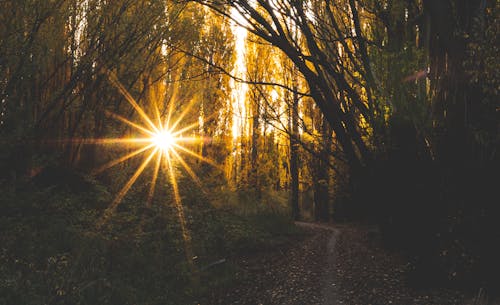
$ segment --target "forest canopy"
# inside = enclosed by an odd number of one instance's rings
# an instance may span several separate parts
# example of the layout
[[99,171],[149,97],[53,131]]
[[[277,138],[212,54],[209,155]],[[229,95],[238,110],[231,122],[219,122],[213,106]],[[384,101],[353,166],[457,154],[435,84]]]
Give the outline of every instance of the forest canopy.
[[[445,281],[465,283],[493,283],[500,253],[492,247],[500,241],[495,187],[498,182],[499,114],[498,92],[500,84],[498,55],[499,1],[473,0],[344,0],[338,1],[246,0],[116,0],[3,0],[0,5],[0,188],[5,195],[0,201],[3,227],[20,224],[0,238],[9,255],[1,257],[4,267],[18,254],[29,267],[33,260],[18,240],[39,223],[56,222],[66,233],[103,251],[84,255],[96,256],[108,251],[113,236],[122,234],[131,222],[145,234],[159,223],[168,224],[168,246],[177,252],[183,274],[196,272],[195,253],[209,253],[226,240],[219,234],[227,212],[276,214],[289,220],[360,221],[379,225],[386,243],[410,254],[425,275],[433,272]],[[74,259],[76,248],[68,236],[67,244],[45,249],[45,257]],[[68,283],[67,274],[54,272],[55,281]],[[209,223],[206,233],[195,221]],[[32,268],[49,269],[38,261]],[[59,228],[47,230],[47,239]],[[32,295],[44,294],[35,288]],[[0,271],[13,272],[8,266]]]

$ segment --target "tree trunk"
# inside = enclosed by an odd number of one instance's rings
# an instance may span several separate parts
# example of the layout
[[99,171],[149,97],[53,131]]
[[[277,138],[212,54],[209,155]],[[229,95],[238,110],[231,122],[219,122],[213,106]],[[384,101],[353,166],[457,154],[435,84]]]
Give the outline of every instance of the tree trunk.
[[[289,116],[290,129],[291,133],[290,140],[290,166],[291,192],[290,197],[292,213],[293,220],[297,220],[300,218],[299,211],[299,154],[298,150],[299,146],[298,140],[299,136],[298,127],[298,109],[299,99],[298,95],[294,92],[292,99],[292,103]],[[293,79],[294,87],[297,87],[295,79]]]
[[329,189],[328,162],[331,152],[331,144],[332,140],[330,127],[325,117],[322,116],[321,126],[322,134],[322,145],[319,158],[315,159],[315,164],[314,191],[314,210],[315,220],[320,221],[329,221],[329,194],[328,187]]
[[260,110],[260,101],[258,100],[258,96],[253,95],[252,111],[252,124],[251,147],[250,160],[249,183],[250,187],[254,189],[257,193],[257,197],[260,198],[261,192],[260,185],[258,177],[258,150],[260,134],[259,128],[260,128],[259,118]]

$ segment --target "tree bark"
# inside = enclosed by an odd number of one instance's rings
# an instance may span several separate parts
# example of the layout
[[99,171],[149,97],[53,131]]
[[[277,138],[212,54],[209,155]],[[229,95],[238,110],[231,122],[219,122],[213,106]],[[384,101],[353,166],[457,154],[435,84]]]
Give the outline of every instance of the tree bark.
[[314,213],[316,221],[328,221],[330,216],[329,213],[329,179],[328,170],[329,168],[327,163],[331,155],[331,144],[332,140],[330,127],[325,117],[322,116],[321,126],[322,136],[322,145],[320,149],[320,158],[315,159],[315,175],[313,183],[314,183]]
[[[294,220],[299,220],[300,216],[299,205],[299,154],[298,147],[299,149],[299,144],[297,140],[299,136],[298,125],[298,113],[299,97],[295,92],[292,97],[292,102],[290,110],[289,119],[291,135],[289,138],[290,140],[290,169],[291,183],[290,198],[291,204],[292,216]],[[294,75],[293,78],[294,87],[296,87],[296,80]]]

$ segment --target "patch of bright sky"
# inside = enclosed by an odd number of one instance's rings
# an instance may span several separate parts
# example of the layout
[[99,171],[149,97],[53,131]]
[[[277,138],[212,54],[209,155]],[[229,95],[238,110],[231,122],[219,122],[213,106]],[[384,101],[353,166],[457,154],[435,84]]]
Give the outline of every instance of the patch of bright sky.
[[76,47],[74,57],[74,63],[77,64],[83,55],[81,44],[84,33],[88,23],[87,20],[88,5],[88,0],[83,0],[80,5],[77,9],[79,10],[76,19],[75,23],[74,40],[76,43]]
[[[161,46],[161,53],[163,56],[167,56],[168,55],[168,51],[167,38],[163,39]],[[168,7],[169,6],[165,5],[164,12],[165,18],[167,23],[168,23],[169,15]]]
[[[246,97],[248,90],[248,85],[244,83],[234,81],[234,79],[230,79],[230,86],[232,91],[231,95],[232,109],[233,113],[232,116],[232,134],[234,139],[235,139],[242,135],[247,135],[245,130],[247,113],[246,110]],[[245,56],[247,52],[246,48],[247,30],[233,22],[231,26],[232,31],[235,38],[235,63],[232,74],[238,78],[245,79],[247,73]],[[231,16],[238,22],[243,23],[245,22],[242,16],[233,8],[231,11]]]

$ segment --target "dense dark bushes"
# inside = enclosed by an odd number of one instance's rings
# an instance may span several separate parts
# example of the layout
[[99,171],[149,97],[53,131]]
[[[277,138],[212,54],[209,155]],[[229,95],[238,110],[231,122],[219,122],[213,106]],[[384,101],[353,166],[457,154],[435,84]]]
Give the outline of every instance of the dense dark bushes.
[[[0,304],[186,304],[204,297],[204,295],[222,285],[231,285],[238,268],[229,262],[232,256],[254,251],[264,251],[269,247],[288,242],[289,237],[296,233],[287,215],[262,206],[257,210],[239,213],[237,205],[214,208],[211,200],[199,189],[194,189],[182,178],[180,183],[186,222],[194,255],[193,262],[198,273],[194,274],[186,258],[186,247],[176,209],[169,189],[160,183],[151,208],[145,208],[145,196],[139,189],[131,192],[124,200],[119,209],[104,226],[97,229],[96,223],[113,198],[104,185],[82,174],[66,168],[54,167],[48,168],[32,179],[17,184],[15,188],[3,185],[0,201]],[[248,205],[259,206],[260,202],[247,202]],[[212,266],[217,261],[224,262]]]
[[471,159],[434,160],[426,155],[419,143],[417,134],[410,126],[398,123],[392,126],[391,148],[384,156],[374,161],[354,184],[356,188],[350,190],[353,194],[353,201],[349,209],[350,218],[378,223],[381,229],[382,237],[388,247],[404,252],[412,263],[414,272],[408,276],[416,285],[428,285],[453,286],[474,289],[485,286],[492,291],[499,291],[497,276],[500,272],[500,268],[498,244],[500,243],[500,205],[498,205],[497,184],[499,180],[498,161],[478,162]]

